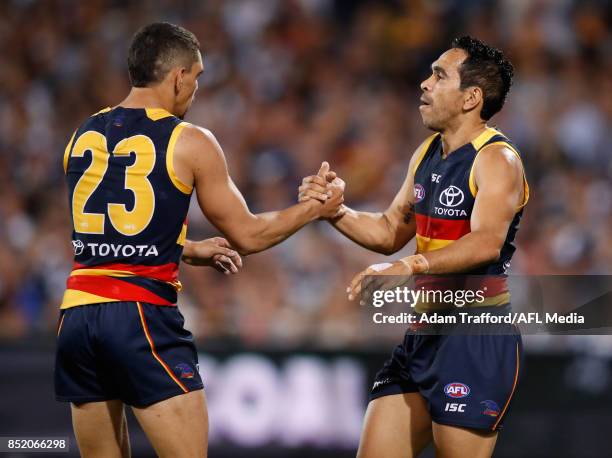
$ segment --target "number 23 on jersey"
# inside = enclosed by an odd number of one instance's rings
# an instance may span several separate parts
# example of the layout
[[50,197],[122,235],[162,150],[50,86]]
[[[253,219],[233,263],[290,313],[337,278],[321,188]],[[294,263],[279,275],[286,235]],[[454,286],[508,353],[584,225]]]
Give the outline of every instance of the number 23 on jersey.
[[[90,164],[79,179],[74,189],[72,200],[72,210],[75,232],[89,234],[104,234],[105,218],[108,216],[113,227],[120,233],[127,236],[133,236],[138,234],[146,228],[152,219],[155,207],[155,194],[148,176],[153,170],[156,158],[155,147],[151,139],[144,135],[136,135],[119,141],[111,153],[107,149],[107,141],[104,135],[95,131],[87,131],[77,139],[72,150],[71,157],[84,157],[86,151],[90,151],[92,159]],[[134,204],[132,210],[127,210],[126,205],[121,203],[107,202],[106,213],[90,213],[85,211],[87,203],[104,179],[108,169],[111,155],[118,157],[129,157],[134,152],[135,160],[133,164],[126,167],[124,187],[134,193]]]

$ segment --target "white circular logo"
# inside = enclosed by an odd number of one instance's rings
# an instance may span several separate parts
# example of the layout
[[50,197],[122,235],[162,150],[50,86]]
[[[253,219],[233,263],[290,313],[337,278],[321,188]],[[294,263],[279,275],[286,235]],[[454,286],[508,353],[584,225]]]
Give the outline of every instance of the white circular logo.
[[80,240],[72,240],[72,243],[75,255],[81,255],[84,249],[84,245],[82,241]]
[[419,185],[418,183],[414,185],[414,193],[415,203],[419,203],[420,202],[424,199],[425,195],[425,191],[424,187],[420,184]]
[[464,194],[462,190],[455,186],[451,185],[442,191],[439,197],[439,202],[443,205],[447,207],[455,207],[461,204],[464,200]]

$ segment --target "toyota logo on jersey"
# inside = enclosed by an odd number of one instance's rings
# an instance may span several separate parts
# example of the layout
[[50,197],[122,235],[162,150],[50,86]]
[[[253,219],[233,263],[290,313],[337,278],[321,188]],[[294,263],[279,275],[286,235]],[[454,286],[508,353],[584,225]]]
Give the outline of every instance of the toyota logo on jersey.
[[443,205],[447,207],[455,207],[460,205],[464,200],[464,194],[462,190],[455,186],[451,185],[442,191],[439,197],[439,202]]

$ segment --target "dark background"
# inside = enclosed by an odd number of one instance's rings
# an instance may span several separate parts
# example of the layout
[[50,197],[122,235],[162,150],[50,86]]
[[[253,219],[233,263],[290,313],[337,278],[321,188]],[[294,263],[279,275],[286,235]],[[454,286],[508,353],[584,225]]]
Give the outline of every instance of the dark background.
[[[495,457],[609,457],[609,432],[612,425],[610,410],[612,403],[612,393],[609,389],[612,366],[610,358],[577,351],[572,354],[561,355],[547,354],[529,354],[526,359],[526,375],[521,381],[496,449]],[[70,456],[77,456],[67,404],[55,403],[52,390],[53,342],[29,342],[28,344],[6,345],[0,352],[0,364],[2,368],[0,414],[3,436],[70,436],[72,450]],[[261,443],[248,447],[239,447],[230,439],[236,431],[226,419],[223,431],[211,432],[210,457],[229,458],[247,456],[266,458],[280,457],[309,458],[314,457],[347,458],[356,455],[353,447],[339,439],[330,441],[327,445],[312,445],[312,441],[300,440],[289,449],[281,438],[288,429],[278,424],[261,433],[270,440],[253,439]],[[251,352],[236,347],[207,352],[202,357],[211,358],[221,366],[231,358],[249,356],[274,366],[281,382],[284,369],[298,358],[313,358],[319,364],[324,365],[338,360],[349,361],[364,377],[357,393],[357,398],[365,398],[374,375],[388,354],[380,352],[316,352],[301,350],[289,352],[274,350]],[[153,452],[143,433],[130,414],[130,432],[133,457],[154,456]],[[259,411],[259,404],[267,402],[266,395],[257,396],[257,391],[239,390],[232,393],[241,405],[242,412]],[[210,418],[212,428],[219,409],[225,409],[227,401],[219,401],[219,383],[228,383],[228,380],[218,380],[207,386],[207,396],[211,407]],[[309,387],[322,397],[334,395],[332,385],[326,384],[319,387]],[[244,371],[237,375],[249,381],[258,375],[244,367]],[[434,452],[429,449],[423,456],[432,457]],[[242,415],[236,409],[228,415]],[[12,454],[7,456],[16,457],[29,455]],[[208,373],[201,371],[205,381]],[[308,387],[309,383],[306,379],[303,384]],[[577,343],[585,338],[576,338]]]

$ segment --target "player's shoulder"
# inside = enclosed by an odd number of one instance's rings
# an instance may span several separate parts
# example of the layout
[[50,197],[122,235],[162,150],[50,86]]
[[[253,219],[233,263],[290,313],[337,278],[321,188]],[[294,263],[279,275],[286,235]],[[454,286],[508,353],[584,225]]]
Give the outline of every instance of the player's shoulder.
[[106,116],[112,111],[112,107],[106,107],[91,114],[82,122],[81,127],[98,125],[102,122],[103,123]]
[[521,157],[517,148],[507,136],[497,128],[488,128],[490,139],[478,148],[477,158],[480,160],[507,162],[511,163],[516,161],[520,162]]
[[130,119],[138,119],[143,118],[156,125],[156,129],[160,124],[171,126],[181,124],[182,120],[172,113],[163,108],[139,107],[127,107],[120,105],[112,107],[106,107],[91,114],[88,118],[89,121],[94,120],[105,120],[109,115],[113,118]]
[[503,142],[496,142],[482,148],[474,162],[474,168],[477,170],[491,171],[496,170],[509,172],[513,170],[515,171],[524,169],[521,158],[517,151],[509,143]]
[[206,146],[212,146],[218,144],[218,143],[213,133],[207,128],[186,122],[181,123],[182,128],[179,140],[183,146],[188,147],[195,146],[199,147]]
[[90,118],[104,114],[109,112],[113,109],[110,107],[106,107],[100,110],[99,110],[91,115]]
[[208,129],[204,127],[194,124],[187,122],[180,123],[184,126],[182,135],[186,138],[203,141],[209,141],[215,138],[212,132]]
[[80,127],[76,130],[83,130],[83,129],[87,130],[87,128],[97,124],[103,116],[111,111],[113,109],[110,107],[106,107],[91,114],[81,122]]
[[207,128],[183,121],[181,124],[181,129],[176,142],[175,153],[189,161],[214,160],[219,159],[223,157],[223,152],[217,140],[212,132]]

